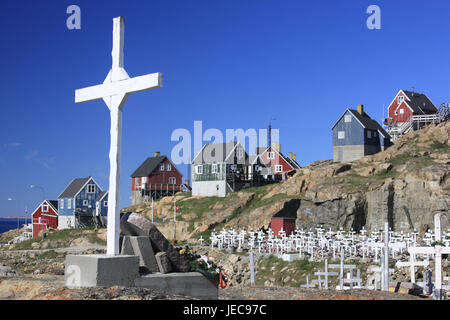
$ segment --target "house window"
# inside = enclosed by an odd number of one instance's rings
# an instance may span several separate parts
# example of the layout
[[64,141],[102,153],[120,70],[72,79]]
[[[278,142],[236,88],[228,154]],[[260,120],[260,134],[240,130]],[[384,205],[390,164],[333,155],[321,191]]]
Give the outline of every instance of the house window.
[[350,115],[345,115],[344,120],[346,123],[351,122],[351,120],[352,116]]
[[60,209],[64,209],[64,199],[61,199],[60,202]]
[[404,114],[404,109],[402,109],[404,108],[400,109],[400,114]]
[[91,184],[89,185],[88,186],[87,193],[95,193],[95,185]]
[[171,164],[167,164],[166,166],[166,170],[169,171],[171,171]]
[[283,166],[281,165],[276,165],[275,168],[275,172],[282,172],[283,170]]
[[243,156],[243,150],[242,149],[238,149],[237,152],[237,156],[238,158],[242,158]]
[[67,209],[71,209],[71,199],[68,199],[67,208]]
[[173,185],[176,184],[176,178],[174,177],[169,177],[169,184]]
[[268,152],[267,158],[270,159],[274,159],[274,152]]
[[403,96],[399,96],[398,99],[398,104],[400,104],[404,101],[404,97]]
[[88,206],[88,200],[83,200],[83,206]]
[[338,139],[345,139],[345,131],[338,131]]
[[164,171],[165,167],[164,163],[163,165],[162,163],[160,166],[160,171]]
[[377,137],[377,132],[376,131],[373,133],[374,137]]
[[195,167],[195,173],[198,174],[203,174],[203,166],[201,165],[199,165]]
[[48,205],[43,205],[42,208],[42,212],[48,212]]
[[211,173],[215,174],[216,172],[217,174],[217,164],[212,164],[211,171]]
[[104,205],[103,203],[104,207],[108,207],[108,201],[104,201]]
[[372,136],[371,135],[371,131],[367,131],[367,138],[371,138]]

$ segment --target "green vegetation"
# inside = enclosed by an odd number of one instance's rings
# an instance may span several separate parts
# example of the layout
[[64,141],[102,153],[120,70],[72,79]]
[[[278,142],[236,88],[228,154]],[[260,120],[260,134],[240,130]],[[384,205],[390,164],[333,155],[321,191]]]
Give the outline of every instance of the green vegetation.
[[[284,286],[299,287],[303,284],[306,284],[306,276],[308,275],[311,283],[312,280],[318,278],[313,273],[319,271],[324,271],[325,261],[310,261],[306,258],[289,262],[284,261],[274,256],[269,256],[271,257],[259,259],[257,265],[257,271],[255,277],[256,285],[264,285],[266,281],[270,281],[275,286]],[[361,272],[361,276],[365,281],[369,264],[360,262],[359,260],[346,260],[345,264],[355,264]],[[338,277],[329,277],[329,286],[332,287],[338,285]],[[329,260],[329,264],[338,264],[340,263],[338,259],[334,260]],[[354,275],[356,276],[356,270]]]

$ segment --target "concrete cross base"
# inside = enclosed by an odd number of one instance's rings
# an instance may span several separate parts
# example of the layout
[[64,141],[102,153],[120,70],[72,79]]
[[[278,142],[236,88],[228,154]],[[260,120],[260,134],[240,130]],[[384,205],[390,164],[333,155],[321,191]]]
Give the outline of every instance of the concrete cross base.
[[142,287],[151,289],[170,294],[176,294],[188,296],[204,300],[218,300],[218,285],[214,283],[198,272],[187,272],[185,273],[172,273],[162,274],[158,273],[141,276],[136,279],[135,284],[138,287]]
[[70,288],[89,287],[97,287],[122,286],[129,287],[134,286],[134,281],[139,275],[139,257],[126,255],[111,256],[107,255],[67,255],[65,262],[65,285]]

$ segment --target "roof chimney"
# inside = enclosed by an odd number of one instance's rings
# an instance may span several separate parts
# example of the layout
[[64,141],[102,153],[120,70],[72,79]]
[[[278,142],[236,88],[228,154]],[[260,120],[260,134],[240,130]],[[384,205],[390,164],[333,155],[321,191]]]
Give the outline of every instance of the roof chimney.
[[155,152],[154,155],[155,157],[159,157],[160,156],[160,152],[158,151],[159,152]]
[[296,155],[294,153],[292,158],[295,162],[296,160]]
[[189,180],[185,180],[185,185],[188,186],[189,186]]
[[293,159],[293,153],[291,152],[289,152],[289,158]]
[[364,106],[361,104],[357,106],[357,110],[359,114],[363,115],[364,111]]

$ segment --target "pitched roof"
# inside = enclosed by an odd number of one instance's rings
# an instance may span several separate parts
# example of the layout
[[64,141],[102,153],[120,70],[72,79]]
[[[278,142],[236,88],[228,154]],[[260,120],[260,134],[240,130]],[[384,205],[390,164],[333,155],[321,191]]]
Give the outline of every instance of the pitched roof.
[[53,208],[57,213],[58,211],[58,201],[56,200],[47,200],[48,204],[49,202]]
[[192,161],[193,164],[197,164],[208,163],[210,158],[214,162],[224,162],[228,156],[234,149],[238,142],[232,141],[233,142],[221,143],[213,143],[205,145],[202,149]]
[[301,167],[297,162],[297,161],[292,158],[283,156],[286,161],[295,169],[300,169]]
[[158,166],[161,162],[165,160],[166,156],[159,156],[157,157],[150,157],[145,160],[132,174],[131,176],[132,178],[139,177],[146,177],[150,175]]
[[104,190],[106,191],[102,191],[97,197],[95,201],[97,202],[102,200],[106,193],[107,195],[108,191]]
[[410,100],[405,102],[412,108],[414,113],[422,114],[426,111],[433,112],[438,112],[438,110],[426,95],[421,93],[413,92],[405,90],[402,90],[406,95],[408,98]]
[[372,119],[365,112],[364,111],[362,116],[357,110],[352,109],[348,109],[361,123],[366,129],[375,130],[379,131],[385,138],[390,138],[390,136],[380,124],[376,121]]
[[58,198],[73,198],[84,185],[92,178],[90,176],[86,178],[77,178],[72,181],[60,195]]

